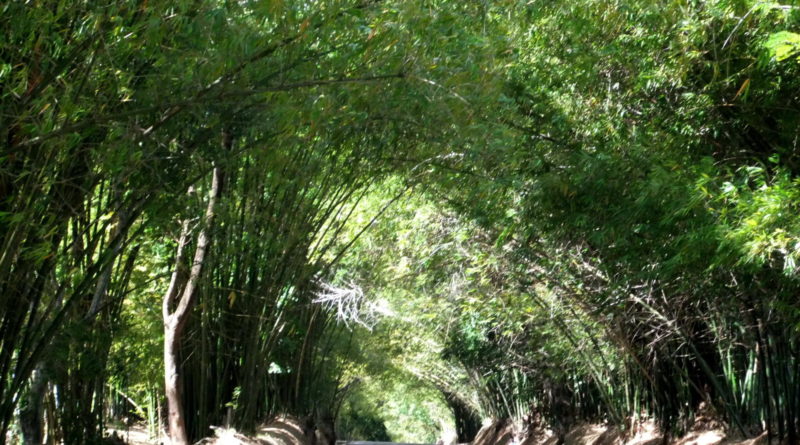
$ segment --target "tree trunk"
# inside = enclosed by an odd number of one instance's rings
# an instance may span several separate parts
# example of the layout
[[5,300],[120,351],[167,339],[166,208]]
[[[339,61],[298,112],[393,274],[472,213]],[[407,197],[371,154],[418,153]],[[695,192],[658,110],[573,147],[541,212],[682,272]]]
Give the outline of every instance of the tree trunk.
[[37,369],[33,372],[28,390],[25,398],[26,402],[24,406],[20,408],[19,415],[19,422],[24,445],[41,445],[43,442],[43,417],[44,415],[43,404],[47,382],[41,368],[37,366]]
[[[168,431],[170,442],[174,445],[189,445],[181,396],[181,382],[178,363],[182,333],[196,300],[196,289],[202,270],[210,239],[210,230],[213,224],[217,201],[221,191],[222,174],[219,167],[214,167],[213,172],[212,183],[204,221],[199,232],[193,260],[187,277],[184,283],[184,257],[189,235],[189,220],[183,222],[177,249],[175,264],[167,292],[162,303],[162,312],[164,323],[164,354],[165,388],[168,411]],[[181,295],[174,310],[171,310],[172,303],[181,291]],[[230,143],[230,139],[226,137],[223,141],[227,147]]]
[[165,377],[165,388],[168,410],[168,428],[169,438],[172,444],[177,445],[185,445],[189,443],[186,431],[185,420],[183,413],[180,387],[178,366],[179,338],[175,323],[165,323],[164,355]]

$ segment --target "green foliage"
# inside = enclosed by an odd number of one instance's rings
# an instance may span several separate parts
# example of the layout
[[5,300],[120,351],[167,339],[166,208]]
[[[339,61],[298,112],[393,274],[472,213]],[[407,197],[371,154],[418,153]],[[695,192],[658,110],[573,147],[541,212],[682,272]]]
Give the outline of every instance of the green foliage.
[[363,440],[392,441],[402,443],[433,443],[440,437],[443,426],[452,422],[451,416],[439,393],[424,382],[415,379],[402,369],[386,369],[375,370],[374,376],[358,382],[345,399],[339,413],[337,424],[337,435],[344,440]]
[[[199,393],[189,421],[195,435],[207,434],[206,426],[220,419],[236,388],[242,388],[234,419],[246,429],[276,409],[303,412],[335,401],[337,366],[328,352],[342,338],[320,308],[308,304],[330,265],[348,245],[338,237],[359,194],[391,172],[411,171],[419,161],[438,154],[441,146],[472,134],[473,111],[498,84],[491,75],[492,40],[476,35],[475,7],[433,8],[425,2],[367,2],[332,0],[309,5],[303,2],[123,2],[107,5],[39,1],[33,6],[14,2],[3,5],[0,77],[1,136],[0,204],[2,215],[2,352],[0,356],[0,434],[10,425],[15,403],[33,369],[41,365],[55,338],[70,338],[72,349],[88,348],[85,362],[67,363],[54,384],[83,420],[63,425],[67,443],[94,442],[102,432],[103,372],[87,373],[79,370],[114,370],[114,383],[140,401],[157,383],[150,371],[158,368],[155,298],[164,292],[173,244],[180,222],[197,216],[203,193],[185,194],[189,186],[202,190],[212,165],[226,171],[229,188],[212,254],[215,263],[202,284],[200,303],[187,350],[203,365],[186,382],[205,389],[208,377],[219,377],[226,385]],[[274,362],[291,373],[266,383],[254,377]],[[234,151],[220,150],[220,133],[232,139]],[[65,388],[95,388],[70,394]],[[68,327],[81,334],[65,336]],[[458,52],[469,49],[469,60]]]
[[[228,418],[241,430],[252,430],[272,413],[289,412],[322,422],[338,414],[345,436],[430,442],[452,423],[460,436],[480,416],[530,421],[535,411],[560,434],[578,418],[624,423],[627,416],[653,415],[665,428],[686,429],[701,401],[715,408],[731,428],[753,434],[765,428],[794,441],[800,419],[798,375],[800,258],[800,106],[800,8],[771,1],[447,1],[124,1],[106,4],[39,1],[0,5],[0,438],[12,426],[17,400],[58,399],[59,422],[48,421],[51,437],[77,444],[98,441],[105,421],[103,402],[155,418],[161,384],[161,300],[168,284],[179,230],[185,220],[195,232],[212,167],[225,172],[222,198],[181,359],[189,427],[197,438]],[[50,393],[40,394],[33,374],[47,376]]]
[[800,49],[800,34],[787,31],[780,31],[770,35],[764,44],[770,55],[774,59],[779,62],[787,59],[795,55]]
[[[396,259],[387,262],[377,245],[363,261],[384,271],[366,275],[365,280],[389,289],[406,303],[402,313],[419,313],[415,326],[427,326],[436,342],[428,350],[458,371],[432,365],[425,377],[434,383],[444,381],[482,413],[511,418],[532,409],[548,414],[554,426],[571,418],[601,416],[620,423],[625,416],[654,415],[665,428],[687,428],[700,401],[711,403],[734,428],[750,433],[765,425],[782,435],[795,435],[796,410],[781,395],[797,392],[790,365],[796,360],[790,352],[797,343],[797,304],[789,296],[797,286],[797,123],[797,65],[784,62],[794,54],[797,7],[766,2],[651,3],[638,1],[582,2],[568,4],[519,3],[487,6],[488,27],[508,34],[507,49],[499,55],[507,82],[481,128],[492,137],[465,146],[430,169],[432,198],[453,208],[457,216],[434,230],[436,218],[424,218],[410,242],[385,235],[381,241]],[[413,279],[402,276],[386,283],[384,263],[401,265]],[[747,352],[755,349],[772,351],[755,358]],[[546,363],[565,363],[557,370]]]

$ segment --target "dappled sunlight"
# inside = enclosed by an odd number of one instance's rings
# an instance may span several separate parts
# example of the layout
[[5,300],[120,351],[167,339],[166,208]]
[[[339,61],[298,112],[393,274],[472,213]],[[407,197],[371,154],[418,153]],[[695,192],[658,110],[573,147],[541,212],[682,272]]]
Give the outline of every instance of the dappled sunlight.
[[0,4],[0,445],[244,444],[345,445],[352,441],[439,445],[796,445],[800,440],[800,7],[790,2],[751,0],[118,0],[114,1],[10,0]]

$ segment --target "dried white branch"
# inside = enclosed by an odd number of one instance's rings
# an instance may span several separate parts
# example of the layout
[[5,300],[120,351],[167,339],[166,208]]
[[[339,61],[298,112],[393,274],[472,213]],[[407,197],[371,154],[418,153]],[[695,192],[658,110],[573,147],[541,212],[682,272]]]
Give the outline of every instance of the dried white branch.
[[350,280],[344,287],[338,287],[332,284],[324,282],[320,284],[320,289],[312,303],[321,304],[327,309],[335,313],[337,321],[345,324],[348,328],[355,323],[371,331],[377,323],[380,316],[388,313],[385,309],[366,298],[362,288]]

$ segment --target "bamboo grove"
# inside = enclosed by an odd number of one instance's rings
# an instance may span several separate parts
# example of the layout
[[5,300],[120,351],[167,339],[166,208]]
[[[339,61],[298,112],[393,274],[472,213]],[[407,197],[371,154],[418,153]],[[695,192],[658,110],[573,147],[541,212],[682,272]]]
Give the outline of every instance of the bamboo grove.
[[277,414],[297,415],[329,443],[337,437],[432,443],[451,424],[459,442],[472,441],[484,418],[503,419],[526,431],[549,426],[560,438],[582,421],[607,422],[629,430],[641,419],[654,419],[667,436],[684,433],[701,414],[716,418],[731,433],[797,442],[800,423],[800,328],[798,131],[800,120],[800,5],[757,0],[473,1],[419,0],[11,1],[0,8],[0,443],[102,444],[108,428],[139,421],[178,444],[193,443],[223,425],[249,434]]
[[[347,244],[338,234],[361,196],[394,169],[388,155],[399,150],[413,153],[426,137],[416,119],[437,120],[436,111],[418,113],[425,91],[445,87],[434,80],[406,82],[402,95],[396,82],[413,74],[426,55],[413,50],[415,34],[391,25],[408,11],[371,2],[306,5],[145,2],[56,2],[31,5],[16,2],[3,5],[3,249],[2,374],[0,392],[3,438],[19,406],[19,426],[29,442],[40,444],[44,406],[56,409],[46,428],[68,443],[95,442],[102,436],[109,351],[127,294],[155,283],[172,283],[193,300],[174,308],[168,295],[164,310],[194,314],[178,322],[186,333],[177,350],[184,385],[202,388],[183,401],[191,437],[206,434],[209,423],[219,423],[236,390],[235,424],[248,430],[272,410],[308,408],[314,381],[331,378],[322,374],[329,318],[317,308],[308,308],[310,296]],[[264,375],[265,368],[275,361],[298,371],[290,376]]]

